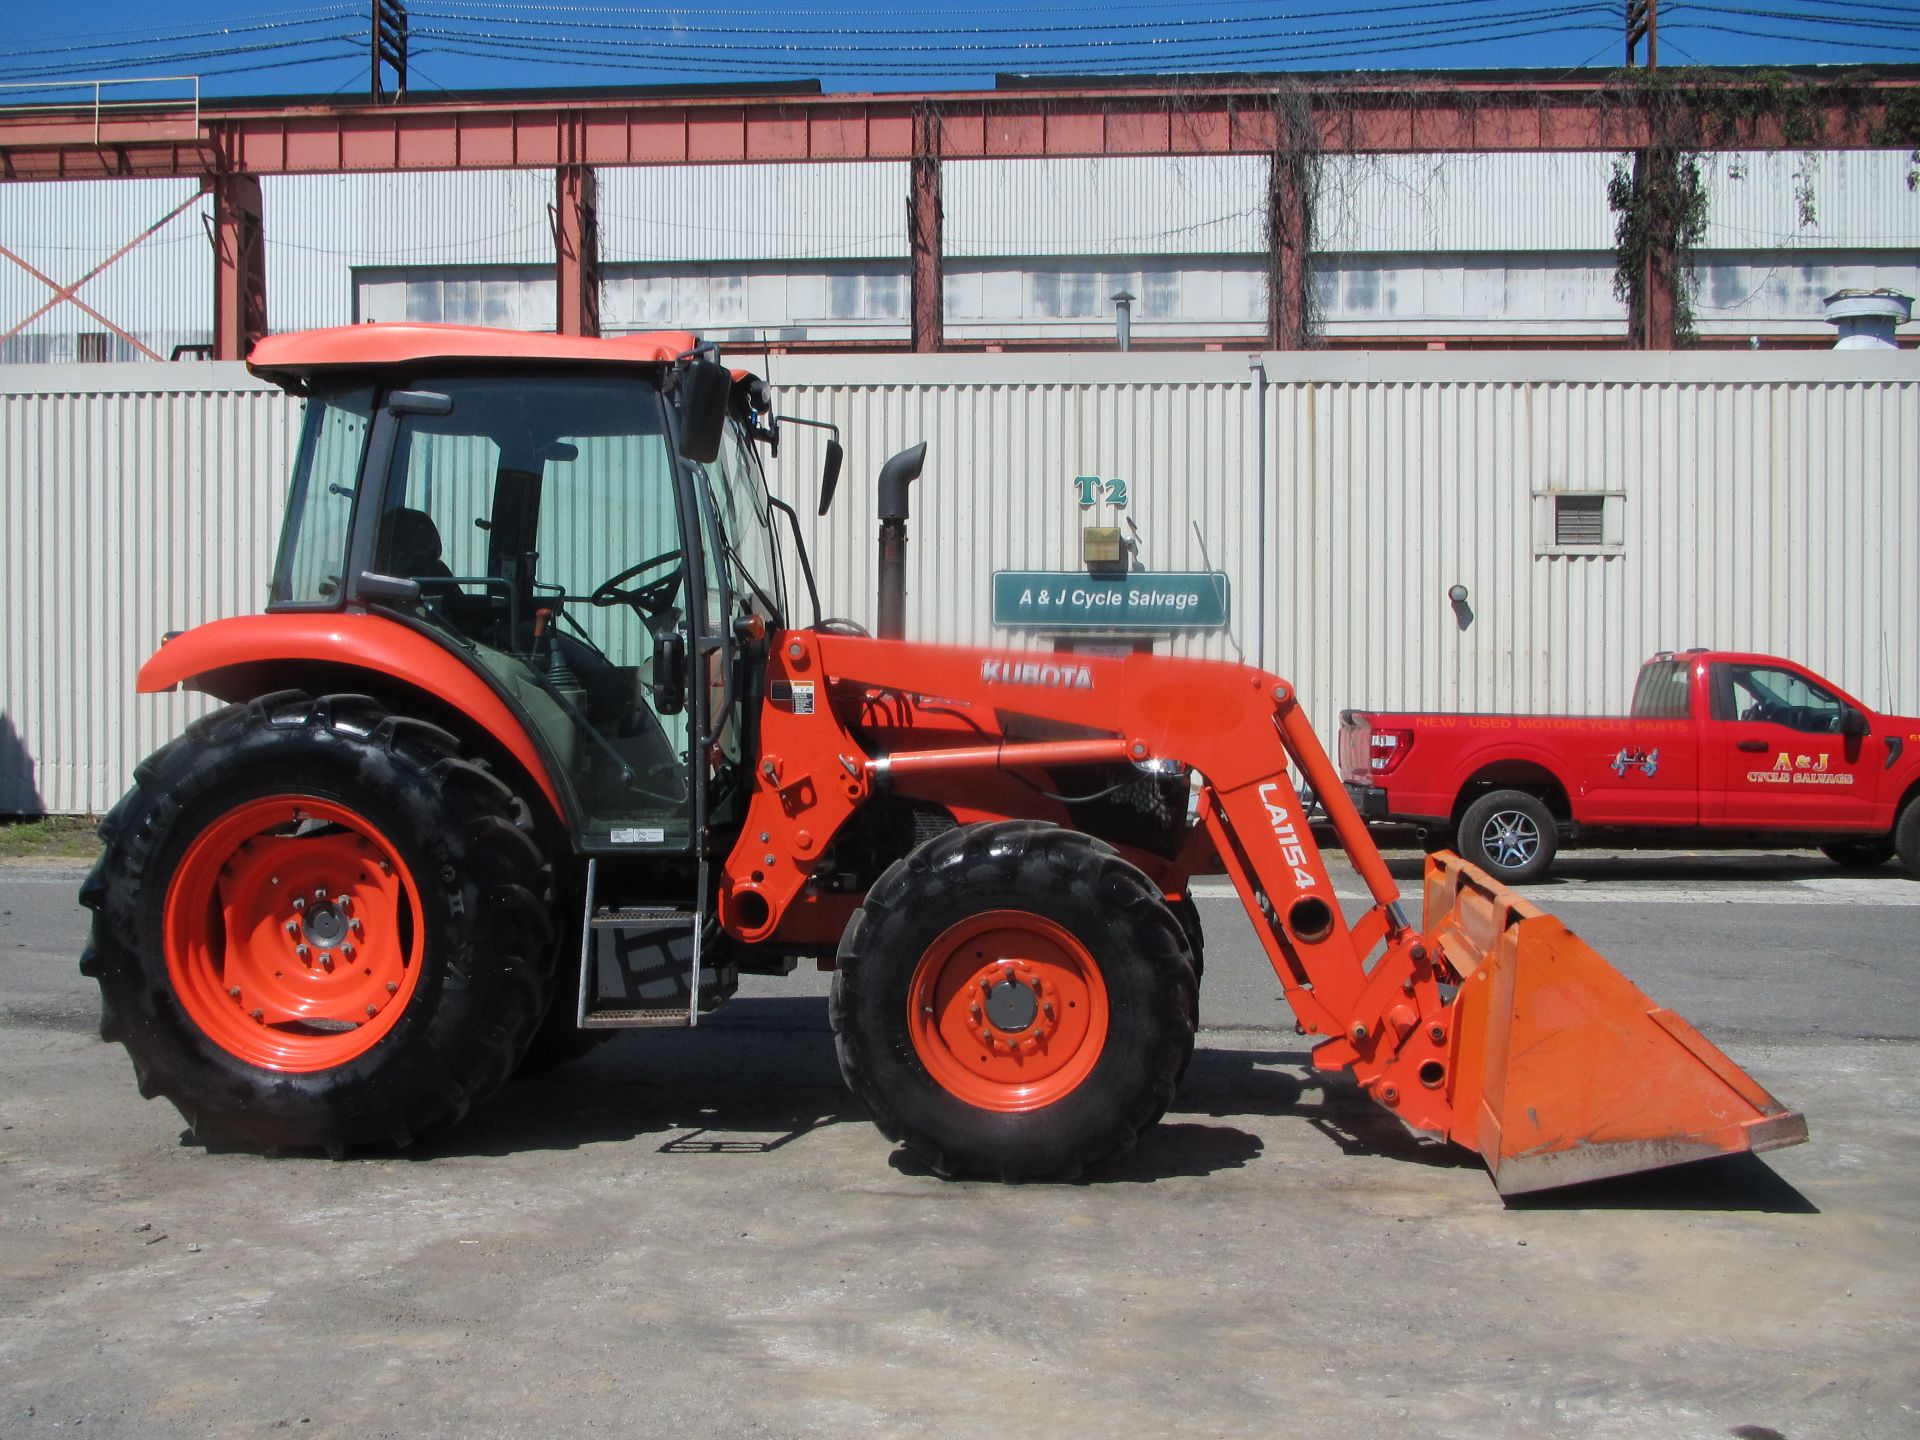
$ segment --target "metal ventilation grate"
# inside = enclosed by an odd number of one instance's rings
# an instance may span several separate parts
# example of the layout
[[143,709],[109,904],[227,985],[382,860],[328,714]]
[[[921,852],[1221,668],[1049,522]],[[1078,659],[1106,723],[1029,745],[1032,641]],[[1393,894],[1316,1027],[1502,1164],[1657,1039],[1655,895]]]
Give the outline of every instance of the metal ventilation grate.
[[1605,495],[1558,495],[1554,501],[1554,544],[1561,547],[1601,547],[1604,543]]

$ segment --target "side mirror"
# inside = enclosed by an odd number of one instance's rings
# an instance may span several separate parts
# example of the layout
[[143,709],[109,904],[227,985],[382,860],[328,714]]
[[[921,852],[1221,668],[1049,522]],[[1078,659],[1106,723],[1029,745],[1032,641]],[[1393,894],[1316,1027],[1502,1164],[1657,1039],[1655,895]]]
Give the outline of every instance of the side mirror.
[[686,637],[680,630],[665,630],[654,636],[653,675],[650,688],[656,713],[661,716],[672,716],[684,711],[686,704]]
[[1867,737],[1871,732],[1871,724],[1865,714],[1852,706],[1843,707],[1841,719],[1841,734],[1851,737]]
[[817,515],[823,517],[827,515],[834,497],[844,460],[844,450],[837,438],[830,438],[827,443],[823,471],[820,497]]
[[680,373],[676,393],[679,428],[678,450],[683,458],[698,463],[713,463],[718,457],[725,431],[733,384],[731,372],[723,365],[710,360],[695,359]]

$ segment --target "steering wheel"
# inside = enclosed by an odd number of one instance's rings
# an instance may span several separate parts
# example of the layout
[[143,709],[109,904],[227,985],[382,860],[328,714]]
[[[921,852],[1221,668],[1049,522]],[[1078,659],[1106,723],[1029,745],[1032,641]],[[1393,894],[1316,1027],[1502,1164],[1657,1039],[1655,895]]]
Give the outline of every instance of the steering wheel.
[[[605,580],[592,591],[588,598],[595,607],[606,608],[619,603],[630,604],[644,616],[661,616],[672,608],[671,602],[679,588],[683,574],[680,551],[668,551],[630,566]],[[671,562],[673,569],[639,586],[621,589],[624,582]]]

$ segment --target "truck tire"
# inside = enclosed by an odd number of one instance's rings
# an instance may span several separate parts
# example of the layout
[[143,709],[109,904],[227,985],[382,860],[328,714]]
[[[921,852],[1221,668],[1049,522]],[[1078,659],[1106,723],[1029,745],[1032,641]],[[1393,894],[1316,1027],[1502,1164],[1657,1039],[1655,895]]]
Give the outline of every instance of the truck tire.
[[525,822],[526,809],[489,771],[461,756],[454,736],[360,696],[311,697],[287,691],[207,716],[140,766],[132,789],[100,827],[106,850],[80,894],[95,916],[81,969],[101,985],[103,1038],[126,1045],[142,1096],[171,1099],[200,1143],[220,1148],[321,1150],[336,1158],[361,1145],[401,1146],[457,1121],[512,1073],[548,1000],[553,954],[550,869]]
[[1894,830],[1896,850],[1903,866],[1912,877],[1920,880],[1920,795],[1907,802]]
[[1837,841],[1820,847],[1822,853],[1835,863],[1847,869],[1871,869],[1880,867],[1894,856],[1896,847],[1892,835]]
[[1458,853],[1502,884],[1522,883],[1540,878],[1547,872],[1557,851],[1558,835],[1556,820],[1543,801],[1531,793],[1503,788],[1482,796],[1465,810],[1458,829]]
[[1150,880],[1099,840],[1037,822],[1011,821],[964,826],[931,839],[889,869],[872,888],[841,941],[830,1012],[842,1074],[881,1130],[942,1176],[981,1174],[1005,1179],[1068,1178],[1123,1152],[1164,1113],[1194,1046],[1195,981],[1187,935]]

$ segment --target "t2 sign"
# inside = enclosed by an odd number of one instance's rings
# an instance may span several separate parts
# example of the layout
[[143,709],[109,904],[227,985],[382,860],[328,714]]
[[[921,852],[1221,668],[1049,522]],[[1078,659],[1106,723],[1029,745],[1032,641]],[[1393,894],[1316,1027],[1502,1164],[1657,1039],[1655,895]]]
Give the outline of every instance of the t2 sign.
[[1128,505],[1128,482],[1121,478],[1105,479],[1095,476],[1078,476],[1072,482],[1077,492],[1079,505],[1083,510],[1090,508],[1103,499],[1112,506],[1123,509]]

